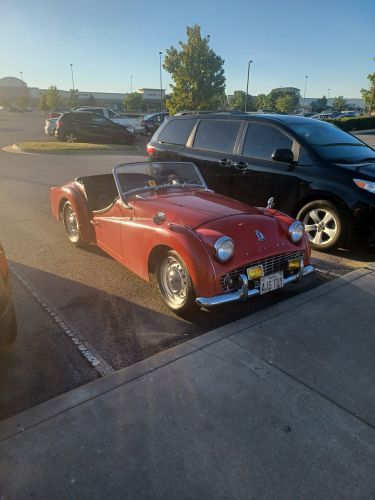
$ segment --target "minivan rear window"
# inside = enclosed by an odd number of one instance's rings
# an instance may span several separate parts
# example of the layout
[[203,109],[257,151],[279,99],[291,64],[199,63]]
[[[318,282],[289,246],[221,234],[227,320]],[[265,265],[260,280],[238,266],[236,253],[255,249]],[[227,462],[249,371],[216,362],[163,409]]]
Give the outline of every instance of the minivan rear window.
[[198,127],[194,142],[194,148],[227,153],[233,153],[234,148],[241,123],[240,121],[224,120],[201,120]]
[[161,132],[158,138],[160,142],[179,145],[185,145],[196,121],[196,119],[171,119],[166,125]]

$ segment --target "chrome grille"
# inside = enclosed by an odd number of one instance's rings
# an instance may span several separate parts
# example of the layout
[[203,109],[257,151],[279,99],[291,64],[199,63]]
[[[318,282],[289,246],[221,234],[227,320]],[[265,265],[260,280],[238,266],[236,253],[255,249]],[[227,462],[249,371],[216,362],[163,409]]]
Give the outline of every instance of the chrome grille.
[[247,268],[261,265],[263,268],[265,276],[280,271],[285,270],[286,262],[292,259],[300,259],[304,256],[304,251],[296,251],[274,256],[249,263],[247,265],[230,272],[222,276],[220,280],[221,287],[224,292],[230,292],[238,289],[239,283],[239,274],[246,274]]

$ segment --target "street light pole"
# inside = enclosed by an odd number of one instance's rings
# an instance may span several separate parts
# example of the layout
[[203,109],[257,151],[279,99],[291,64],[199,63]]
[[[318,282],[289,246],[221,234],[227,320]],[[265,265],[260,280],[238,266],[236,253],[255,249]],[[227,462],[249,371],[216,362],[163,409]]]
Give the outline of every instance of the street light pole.
[[[375,80],[373,81],[372,82],[372,91],[370,103],[369,108],[368,116],[371,116],[372,112],[373,102],[374,104],[375,90]],[[373,59],[375,63],[375,56]]]
[[162,53],[160,50],[159,55],[159,61],[160,79],[160,112],[162,111],[163,101],[162,81]]
[[248,94],[249,78],[250,70],[250,66],[253,61],[253,60],[250,59],[248,62],[247,79],[246,93],[245,104],[245,110],[243,111],[247,112],[247,108]]
[[303,101],[303,105],[305,108],[305,101],[306,91],[307,83],[308,75],[306,75],[305,78],[304,94]]
[[74,82],[73,69],[73,65],[71,62],[70,65],[71,71],[72,83],[72,87],[73,93],[75,89]]
[[130,77],[131,89],[131,95],[133,92],[133,76],[131,73]]
[[20,75],[21,75],[21,79],[23,82],[23,73],[21,70]]

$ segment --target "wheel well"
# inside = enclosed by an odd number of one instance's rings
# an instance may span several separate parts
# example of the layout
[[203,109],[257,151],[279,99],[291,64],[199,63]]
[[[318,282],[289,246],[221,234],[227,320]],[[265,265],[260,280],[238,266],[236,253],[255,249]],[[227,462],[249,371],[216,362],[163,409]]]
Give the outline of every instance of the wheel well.
[[157,265],[160,260],[168,251],[172,250],[173,249],[165,245],[159,245],[152,250],[149,256],[148,263],[148,271],[150,278],[150,282],[152,277],[156,274],[156,271]]
[[62,199],[61,199],[59,203],[59,207],[58,212],[60,222],[63,218],[63,208],[65,204],[68,200],[69,199],[64,198]]
[[299,212],[304,206],[313,201],[320,200],[324,200],[332,203],[340,208],[345,209],[343,210],[348,210],[346,203],[339,197],[330,193],[315,193],[312,195],[304,198],[298,202],[293,211],[292,215],[295,219]]

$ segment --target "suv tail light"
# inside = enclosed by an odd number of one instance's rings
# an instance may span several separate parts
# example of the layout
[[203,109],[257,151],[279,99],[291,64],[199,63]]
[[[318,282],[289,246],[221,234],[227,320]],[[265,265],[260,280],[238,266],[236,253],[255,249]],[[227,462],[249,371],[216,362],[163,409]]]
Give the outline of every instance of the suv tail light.
[[148,144],[146,148],[147,154],[151,156],[152,155],[154,154],[156,150],[155,147],[154,147],[149,144]]

